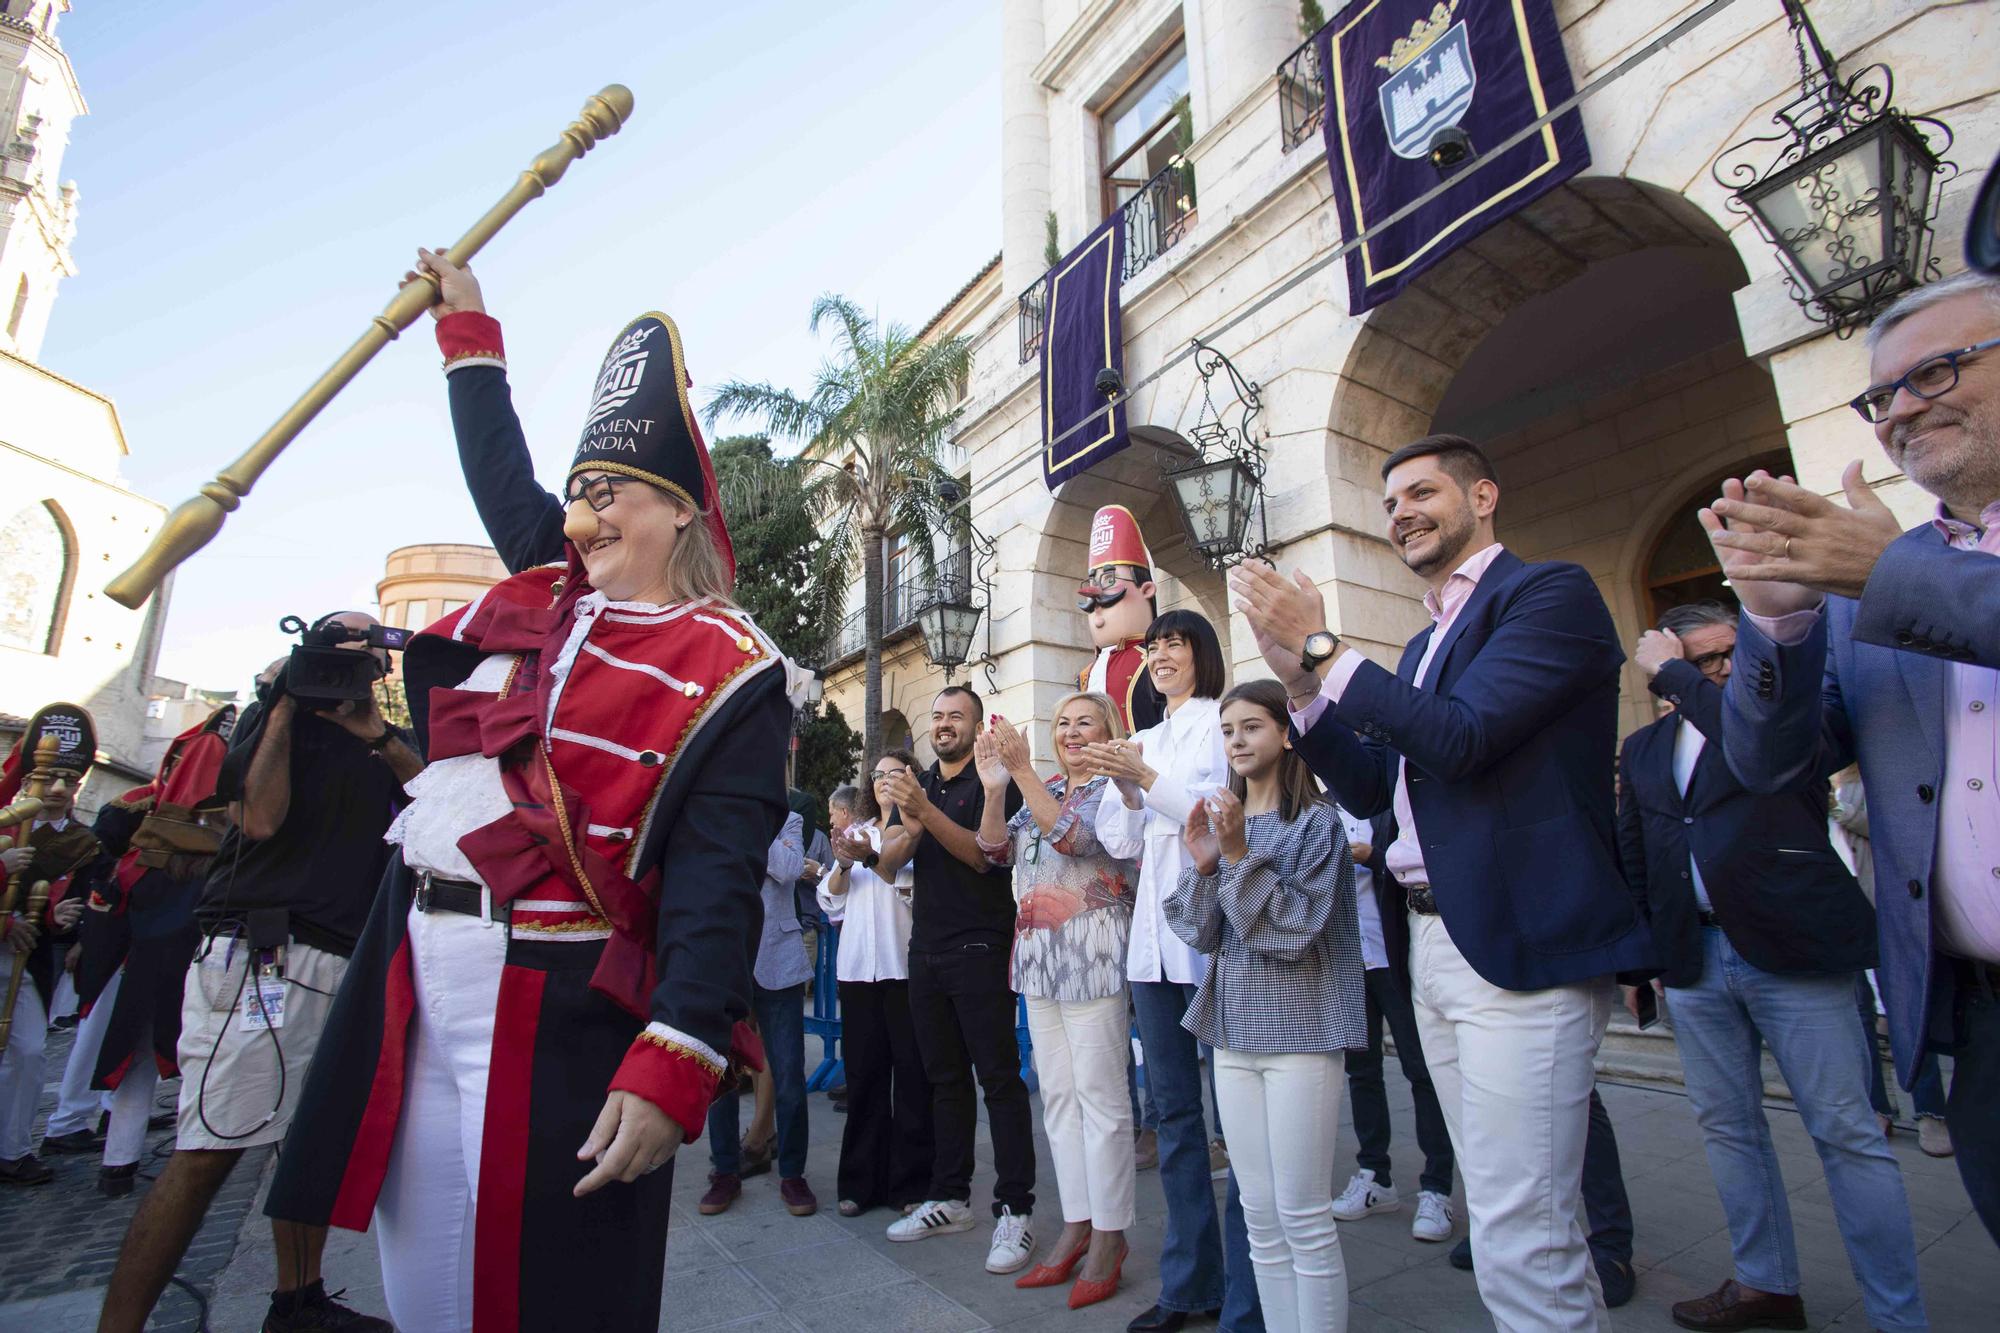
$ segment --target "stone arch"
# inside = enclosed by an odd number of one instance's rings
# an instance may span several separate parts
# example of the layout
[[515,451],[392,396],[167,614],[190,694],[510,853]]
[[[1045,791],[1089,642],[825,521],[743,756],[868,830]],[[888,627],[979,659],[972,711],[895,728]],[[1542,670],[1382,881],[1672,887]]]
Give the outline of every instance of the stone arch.
[[[1627,178],[1593,177],[1573,181],[1465,245],[1394,300],[1367,315],[1350,349],[1333,404],[1327,463],[1330,481],[1356,490],[1355,502],[1380,496],[1379,466],[1389,450],[1436,429],[1468,434],[1487,446],[1502,480],[1498,536],[1523,557],[1572,559],[1593,573],[1624,637],[1632,638],[1650,622],[1642,566],[1661,527],[1699,489],[1751,464],[1786,455],[1786,428],[1767,369],[1746,359],[1732,295],[1750,280],[1734,239],[1687,197]],[[1412,580],[1393,580],[1404,601],[1381,598],[1379,579],[1339,574],[1345,553],[1336,559],[1336,599],[1355,639],[1395,645],[1423,623]],[[1644,682],[1627,673],[1627,724],[1646,718]]]
[[1655,247],[1687,247],[1736,253],[1730,236],[1684,195],[1621,177],[1586,177],[1573,180],[1463,245],[1391,301],[1369,312],[1347,355],[1332,404],[1328,467],[1335,470],[1353,449],[1375,458],[1425,431],[1456,374],[1479,345],[1518,307],[1581,276],[1591,264]]
[[910,748],[913,740],[911,724],[903,712],[894,708],[885,708],[881,716],[881,728],[882,744],[884,751]]
[[1155,425],[1133,427],[1131,446],[1063,484],[1055,497],[1040,539],[1033,568],[1044,573],[1078,625],[1078,649],[1088,652],[1088,637],[1076,615],[1070,593],[1083,573],[1092,516],[1103,504],[1124,504],[1136,517],[1153,557],[1160,611],[1183,606],[1200,612],[1216,625],[1228,661],[1230,632],[1226,587],[1222,575],[1193,554],[1163,480],[1162,467],[1178,456],[1193,456],[1194,447],[1174,431]]

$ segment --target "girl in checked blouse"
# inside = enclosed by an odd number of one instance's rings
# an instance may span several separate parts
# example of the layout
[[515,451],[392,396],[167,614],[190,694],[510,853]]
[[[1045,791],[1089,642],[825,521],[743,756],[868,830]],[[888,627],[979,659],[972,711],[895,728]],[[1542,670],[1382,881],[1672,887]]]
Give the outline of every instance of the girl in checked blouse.
[[1331,1183],[1345,1049],[1365,1045],[1363,974],[1352,861],[1341,822],[1288,742],[1286,696],[1276,681],[1262,680],[1236,686],[1222,699],[1220,725],[1230,772],[1228,787],[1197,804],[1183,829],[1188,862],[1164,908],[1169,928],[1211,961],[1184,1025],[1215,1050],[1216,1097],[1239,1185],[1260,1302],[1270,1333],[1343,1333],[1347,1326],[1347,1282],[1332,1208]]

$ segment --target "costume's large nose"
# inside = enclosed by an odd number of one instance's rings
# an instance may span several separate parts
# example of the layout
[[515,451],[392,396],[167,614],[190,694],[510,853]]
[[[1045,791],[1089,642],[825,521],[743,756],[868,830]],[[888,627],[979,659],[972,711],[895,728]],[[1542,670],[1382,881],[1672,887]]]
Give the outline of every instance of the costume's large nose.
[[564,536],[581,550],[600,533],[600,525],[597,514],[585,500],[579,498],[568,505],[565,513]]

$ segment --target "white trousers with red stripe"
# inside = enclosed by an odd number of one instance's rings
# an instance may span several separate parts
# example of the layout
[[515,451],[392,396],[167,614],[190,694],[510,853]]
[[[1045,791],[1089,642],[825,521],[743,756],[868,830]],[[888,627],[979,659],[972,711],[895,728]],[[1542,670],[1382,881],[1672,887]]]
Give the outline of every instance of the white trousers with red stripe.
[[404,1333],[468,1329],[472,1326],[474,1229],[487,1080],[507,937],[506,925],[455,913],[412,911],[408,919],[415,1008],[408,1051],[403,1106],[374,1220],[390,1317]]

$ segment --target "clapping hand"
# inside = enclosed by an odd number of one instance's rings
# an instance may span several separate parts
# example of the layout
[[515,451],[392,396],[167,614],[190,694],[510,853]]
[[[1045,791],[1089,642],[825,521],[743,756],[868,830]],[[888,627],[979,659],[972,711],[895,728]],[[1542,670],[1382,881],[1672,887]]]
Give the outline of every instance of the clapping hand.
[[1025,774],[1033,778],[1032,762],[1026,738],[1006,719],[995,715],[988,734],[992,739],[999,759],[1009,774],[1018,780]]
[[979,732],[975,737],[973,755],[975,767],[982,784],[989,791],[1003,791],[1009,782],[1009,769],[1001,756],[999,744],[992,730]]
[[1701,518],[1733,587],[1738,580],[1793,586],[1793,597],[1813,605],[1812,593],[1828,593],[1858,599],[1883,551],[1902,534],[1900,523],[1863,478],[1861,461],[1855,460],[1843,472],[1842,487],[1848,502],[1845,507],[1784,477],[1774,478],[1760,469],[1742,483],[1725,483],[1724,494]]
[[1242,800],[1232,791],[1224,786],[1210,794],[1205,800],[1221,854],[1233,865],[1248,855]]
[[1144,762],[1143,742],[1127,739],[1091,743],[1083,747],[1085,757],[1095,771],[1103,773],[1118,781],[1121,786],[1144,787],[1158,774]]
[[1193,803],[1182,833],[1183,845],[1194,868],[1203,876],[1212,876],[1218,871],[1220,859],[1220,846],[1208,809],[1201,799]]
[[854,829],[837,834],[832,841],[833,852],[839,865],[845,869],[851,868],[854,863],[864,860],[873,849],[865,834]]
[[906,823],[912,820],[919,820],[929,805],[928,798],[916,776],[908,770],[904,770],[884,780],[883,785],[889,798],[902,813]]
[[1269,561],[1248,559],[1231,570],[1228,579],[1234,608],[1244,614],[1259,649],[1273,673],[1293,697],[1317,690],[1317,681],[1300,665],[1307,637],[1328,627],[1324,596],[1303,570],[1295,570],[1291,580],[1280,575]]

